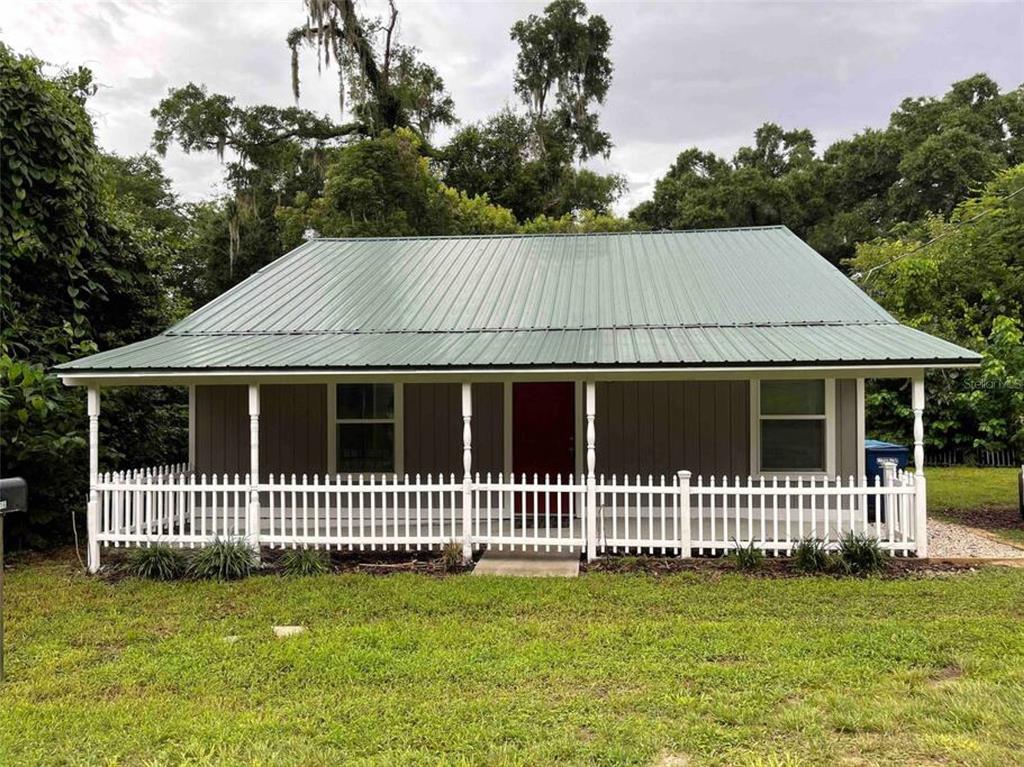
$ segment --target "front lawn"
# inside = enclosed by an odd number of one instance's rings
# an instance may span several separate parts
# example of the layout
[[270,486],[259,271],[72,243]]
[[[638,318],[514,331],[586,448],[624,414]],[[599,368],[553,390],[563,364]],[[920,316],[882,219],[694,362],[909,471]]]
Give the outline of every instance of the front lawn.
[[[235,583],[106,582],[77,574],[69,561],[24,563],[8,573],[8,681],[0,693],[0,764],[71,764],[691,764],[1009,764],[1020,758],[1024,733],[1024,570],[1002,569],[900,580],[763,579],[734,575],[587,575],[575,580],[490,579],[475,577],[333,575],[291,580],[266,575]],[[271,638],[274,624],[305,624],[309,633],[287,639]]]
[[926,469],[929,512],[943,519],[987,530],[1010,543],[1024,545],[1024,523],[1018,509],[1018,470],[1011,468],[989,468],[967,467],[930,468]]

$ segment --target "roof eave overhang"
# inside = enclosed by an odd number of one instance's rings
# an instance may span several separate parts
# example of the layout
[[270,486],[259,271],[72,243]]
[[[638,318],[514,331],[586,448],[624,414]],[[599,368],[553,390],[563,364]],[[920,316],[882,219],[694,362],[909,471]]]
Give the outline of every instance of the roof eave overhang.
[[812,362],[796,361],[768,363],[760,362],[722,364],[662,365],[582,365],[459,367],[427,367],[266,368],[138,369],[111,370],[59,369],[55,371],[66,386],[106,385],[185,385],[193,383],[312,382],[346,379],[382,379],[400,381],[425,380],[436,381],[459,380],[536,380],[553,378],[606,380],[703,378],[753,378],[777,375],[788,377],[810,377],[824,373],[855,377],[903,377],[924,369],[958,369],[979,367],[980,359],[955,359]]

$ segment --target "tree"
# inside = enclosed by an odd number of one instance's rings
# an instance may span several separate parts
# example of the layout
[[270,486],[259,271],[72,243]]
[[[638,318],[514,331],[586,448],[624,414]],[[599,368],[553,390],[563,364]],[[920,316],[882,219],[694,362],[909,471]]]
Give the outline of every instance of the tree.
[[[87,471],[83,430],[86,423],[82,392],[62,387],[49,368],[75,356],[136,341],[162,330],[181,310],[168,283],[174,255],[173,221],[159,219],[160,211],[141,213],[134,197],[164,185],[166,180],[146,160],[103,157],[97,149],[85,103],[95,89],[88,69],[45,75],[40,60],[16,54],[0,43],[0,123],[3,127],[3,150],[0,240],[0,457],[3,475],[24,475],[32,488],[32,511],[28,519],[12,519],[12,536],[25,543],[68,535],[66,511],[84,508]],[[135,429],[118,430],[120,442],[104,458],[116,460],[118,450],[146,459],[152,446],[165,447],[176,438],[172,430],[158,431],[167,419],[155,418]],[[168,413],[168,409],[153,399],[149,412]],[[173,199],[159,194],[167,208],[173,210]],[[117,418],[117,396],[108,412]]]
[[586,168],[576,168],[567,155],[549,151],[544,157],[537,153],[530,119],[507,108],[483,122],[469,125],[457,132],[437,156],[443,179],[447,185],[465,190],[469,195],[485,195],[494,203],[511,209],[520,222],[541,216],[559,217],[589,210],[606,215],[626,187],[624,178],[615,174],[599,174]]
[[300,243],[309,229],[323,236],[355,237],[374,236],[401,236],[508,232],[515,231],[515,220],[510,211],[490,204],[485,197],[472,196],[445,186],[432,172],[428,160],[422,155],[419,137],[407,128],[361,141],[343,149],[329,166],[323,195],[317,198],[304,198],[292,207],[283,207],[278,212],[289,247]]
[[[610,136],[598,128],[599,120],[592,107],[603,103],[611,83],[613,67],[607,54],[611,39],[610,29],[603,16],[590,14],[583,0],[555,0],[546,7],[542,16],[532,14],[512,27],[511,37],[519,46],[515,77],[515,89],[528,108],[543,155],[554,141],[568,146],[570,156],[583,160],[596,155],[607,155],[611,147]],[[549,100],[554,89],[555,104]]]
[[[297,194],[316,195],[323,189],[323,171],[328,155],[356,132],[357,126],[335,124],[331,120],[295,107],[279,108],[267,105],[241,107],[230,96],[209,93],[205,87],[191,83],[171,90],[151,113],[156,122],[152,144],[161,157],[173,143],[186,152],[212,152],[225,162],[225,174],[231,197],[201,211],[203,224],[188,244],[195,252],[187,257],[196,290],[187,295],[198,305],[220,293],[283,253],[274,213],[279,204],[291,204]],[[220,222],[211,227],[211,214],[217,212]]]
[[319,61],[329,64],[332,56],[338,68],[339,106],[342,115],[346,110],[346,85],[354,103],[350,110],[358,122],[358,131],[365,136],[373,136],[402,127],[416,129],[422,138],[428,139],[437,124],[451,125],[455,123],[454,104],[435,68],[417,60],[418,49],[400,44],[397,33],[398,11],[393,0],[388,0],[388,19],[364,19],[357,14],[355,0],[306,0],[307,23],[289,32],[287,41],[292,53],[292,82],[295,99],[301,95],[298,74],[299,49],[304,44],[315,45]]
[[[904,323],[982,352],[983,360],[981,371],[930,374],[929,441],[940,447],[983,448],[1024,447],[1024,355],[1021,350],[1021,332],[1024,319],[1024,179],[1024,163],[1002,173],[986,185],[982,193],[959,204],[948,221],[932,214],[906,237],[882,239],[859,245],[849,267],[859,274],[864,289]],[[907,435],[895,409],[898,398],[891,387],[879,387],[871,398],[873,422],[905,439]]]
[[1024,90],[1019,88],[1003,94],[988,76],[978,75],[954,84],[942,98],[905,99],[893,114],[886,130],[868,130],[828,147],[819,159],[815,154],[815,139],[807,130],[787,130],[769,122],[756,131],[753,146],[740,148],[730,161],[692,149],[683,151],[663,178],[656,182],[652,199],[639,204],[630,214],[637,222],[655,228],[680,228],[785,224],[835,264],[852,256],[856,243],[893,233],[906,222],[916,221],[931,212],[947,217],[955,206],[1001,169],[1024,160]]

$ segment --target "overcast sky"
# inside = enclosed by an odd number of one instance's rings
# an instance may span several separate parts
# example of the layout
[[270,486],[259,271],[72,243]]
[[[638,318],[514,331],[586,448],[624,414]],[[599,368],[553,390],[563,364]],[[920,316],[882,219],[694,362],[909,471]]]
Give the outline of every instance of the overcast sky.
[[[631,188],[619,207],[622,213],[650,194],[652,182],[663,173],[681,149],[694,145],[730,156],[764,120],[772,120],[788,128],[811,128],[821,147],[869,126],[881,127],[903,96],[941,95],[952,81],[986,71],[1006,90],[1024,82],[1024,1],[998,3],[804,3],[590,2],[591,11],[603,14],[612,27],[614,79],[601,119],[616,144],[608,161],[599,165],[626,175]],[[91,105],[101,146],[124,154],[147,150],[153,126],[149,113],[170,87],[193,81],[247,103],[292,104],[286,31],[304,21],[302,0],[120,3],[30,2],[6,2],[0,14],[1,39],[18,51],[29,51],[53,64],[91,67],[101,88]],[[417,46],[444,77],[463,122],[478,120],[515,101],[511,86],[515,52],[507,31],[517,19],[542,10],[544,2],[399,2],[402,41]],[[221,171],[215,158],[172,153],[166,159],[166,168],[183,198],[196,199],[217,191]],[[337,116],[335,73],[317,74],[311,53],[303,64],[303,106]],[[380,0],[364,0],[363,9],[374,14],[382,5]]]

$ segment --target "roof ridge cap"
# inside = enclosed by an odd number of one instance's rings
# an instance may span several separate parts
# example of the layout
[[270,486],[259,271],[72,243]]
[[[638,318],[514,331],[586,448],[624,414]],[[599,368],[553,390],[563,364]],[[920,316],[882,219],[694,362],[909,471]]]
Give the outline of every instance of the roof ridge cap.
[[784,224],[771,225],[698,228],[694,229],[633,229],[621,231],[563,232],[527,232],[437,235],[388,235],[365,237],[316,237],[306,240],[303,244],[313,242],[371,242],[394,241],[419,241],[497,239],[561,238],[606,237],[640,235],[690,235],[729,232],[748,232],[772,230],[792,231]]

